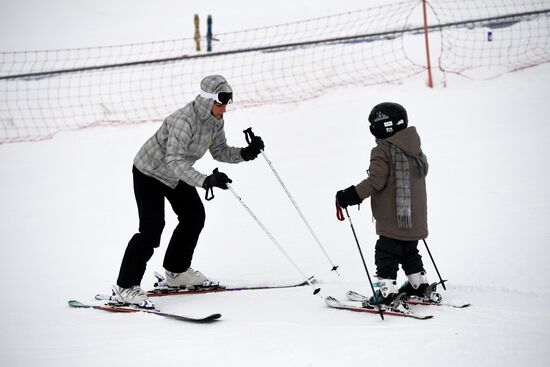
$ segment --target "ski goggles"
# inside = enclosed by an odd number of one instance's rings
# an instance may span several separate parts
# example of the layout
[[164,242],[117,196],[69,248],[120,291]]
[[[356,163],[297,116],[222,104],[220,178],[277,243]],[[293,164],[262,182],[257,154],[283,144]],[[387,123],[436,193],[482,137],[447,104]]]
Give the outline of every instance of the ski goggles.
[[215,102],[219,104],[226,105],[230,103],[232,103],[233,93],[231,92],[222,92],[212,93],[206,92],[201,90],[201,91],[200,95],[205,98],[214,100]]

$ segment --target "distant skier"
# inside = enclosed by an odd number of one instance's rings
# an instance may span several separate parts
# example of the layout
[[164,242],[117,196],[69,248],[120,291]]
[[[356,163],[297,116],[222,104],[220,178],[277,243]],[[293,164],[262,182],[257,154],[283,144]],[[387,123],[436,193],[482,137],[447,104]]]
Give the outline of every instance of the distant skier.
[[[428,237],[427,218],[427,206],[425,178],[428,172],[428,164],[426,156],[422,153],[420,138],[415,127],[408,127],[408,117],[405,109],[397,103],[385,102],[375,106],[369,116],[370,130],[376,139],[377,146],[372,149],[368,177],[357,185],[337,192],[336,197],[337,203],[342,207],[359,204],[366,198],[371,197],[371,206],[376,225],[376,232],[379,236],[375,249],[375,260],[380,288],[370,300],[371,304],[392,305],[399,293],[404,292],[409,296],[423,296],[429,286],[422,260],[417,248],[418,240]],[[409,279],[401,288],[397,290],[396,282],[399,263]]]
[[238,163],[255,159],[264,147],[262,139],[257,136],[253,137],[248,146],[243,148],[231,147],[226,144],[223,115],[226,111],[226,107],[233,99],[232,89],[226,80],[220,75],[209,75],[201,81],[201,93],[190,103],[168,116],[154,135],[146,141],[134,159],[133,174],[134,191],[139,215],[139,232],[132,237],[127,246],[120,269],[116,289],[118,300],[123,303],[142,305],[148,300],[140,285],[148,261],[152,256],[155,248],[159,247],[161,236],[165,223],[164,217],[165,197],[178,217],[178,223],[169,242],[165,255],[163,265],[165,269],[167,286],[172,287],[198,286],[212,284],[206,276],[190,267],[194,251],[205,221],[205,210],[196,188],[201,187],[205,189],[207,194],[215,187],[228,190],[227,184],[232,182],[226,174],[216,170],[208,176],[194,169],[193,165],[209,150],[215,160],[230,163]]

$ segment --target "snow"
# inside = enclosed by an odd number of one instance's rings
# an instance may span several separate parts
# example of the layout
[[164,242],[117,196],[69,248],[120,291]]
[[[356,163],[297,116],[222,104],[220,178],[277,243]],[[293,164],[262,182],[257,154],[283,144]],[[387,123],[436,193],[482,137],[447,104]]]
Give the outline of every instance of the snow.
[[[468,309],[414,307],[417,312],[436,316],[426,321],[386,317],[329,309],[311,287],[156,298],[155,302],[162,311],[193,315],[222,312],[222,320],[211,325],[194,325],[142,314],[122,315],[93,310],[69,309],[67,299],[90,301],[97,292],[108,292],[116,277],[126,243],[137,228],[137,218],[131,180],[131,161],[143,142],[159,127],[154,124],[95,128],[62,133],[50,141],[0,145],[0,244],[0,287],[7,296],[1,306],[0,354],[3,366],[44,366],[75,365],[305,366],[401,364],[431,366],[546,366],[550,361],[547,341],[550,336],[550,287],[548,281],[550,197],[546,158],[550,154],[546,106],[550,98],[550,64],[546,64],[488,81],[473,81],[453,76],[447,77],[447,87],[426,88],[424,75],[396,85],[331,90],[321,97],[296,104],[272,105],[230,111],[225,115],[227,140],[236,147],[244,145],[243,129],[251,126],[265,141],[267,154],[341,273],[337,277],[296,213],[263,158],[233,166],[213,161],[208,154],[196,167],[207,173],[217,166],[234,180],[233,187],[306,274],[316,274],[324,296],[332,295],[344,301],[347,289],[369,294],[369,285],[348,223],[335,220],[334,192],[363,180],[373,142],[366,120],[372,105],[385,100],[399,101],[407,108],[411,123],[418,128],[430,165],[428,187],[430,235],[427,240],[442,275],[449,280],[445,297],[448,302],[472,302]],[[151,35],[156,21],[180,17],[211,12],[221,23],[235,26],[274,24],[285,17],[281,5],[244,6],[245,1],[201,3],[189,11],[182,3],[165,0],[157,7],[142,1],[135,7],[124,1],[107,6],[107,2],[52,1],[52,21],[39,16],[46,3],[27,1],[1,5],[2,25],[1,49],[13,49],[17,38],[24,49],[70,47],[79,43],[120,43],[177,37],[167,20]],[[229,191],[216,191],[216,199],[206,203],[207,222],[196,251],[193,266],[228,285],[281,284],[303,280],[300,275],[277,249]],[[373,250],[376,239],[368,202],[350,211],[370,272],[374,275]],[[161,270],[164,251],[176,219],[169,208],[161,246],[150,261],[142,286],[152,287],[154,270]],[[359,1],[321,2],[311,10],[313,16],[361,8]],[[419,245],[431,280],[438,279],[424,247]],[[114,33],[111,39],[106,32],[124,20],[127,31]],[[289,7],[305,10],[308,2],[287,1]],[[40,28],[29,30],[26,26],[39,19]],[[74,32],[62,32],[64,20]],[[147,23],[148,8],[156,19]]]

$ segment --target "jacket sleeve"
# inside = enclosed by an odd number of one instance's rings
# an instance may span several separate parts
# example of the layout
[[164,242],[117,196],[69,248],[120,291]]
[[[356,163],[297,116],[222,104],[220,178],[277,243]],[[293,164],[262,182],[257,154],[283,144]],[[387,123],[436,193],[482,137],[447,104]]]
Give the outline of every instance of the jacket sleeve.
[[369,168],[369,177],[362,181],[356,186],[356,190],[359,196],[362,200],[383,189],[386,185],[390,172],[391,167],[388,156],[380,146],[378,146],[372,149]]
[[192,167],[196,160],[192,159],[186,150],[193,133],[191,126],[187,121],[175,121],[175,119],[168,122],[168,136],[166,144],[166,152],[165,156],[167,167],[173,171],[179,179],[190,185],[195,186],[202,187],[202,186],[207,175],[201,173]]
[[228,146],[225,135],[223,123],[213,137],[213,141],[209,149],[214,159],[218,161],[229,163],[238,163],[244,161],[240,154],[241,148],[233,147]]

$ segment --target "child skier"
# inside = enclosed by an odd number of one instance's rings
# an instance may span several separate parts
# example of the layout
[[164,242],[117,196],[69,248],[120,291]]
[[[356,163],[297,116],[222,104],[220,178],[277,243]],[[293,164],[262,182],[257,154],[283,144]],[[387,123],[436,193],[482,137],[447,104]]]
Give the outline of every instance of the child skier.
[[[385,102],[375,106],[369,116],[370,130],[376,139],[377,146],[372,149],[368,177],[358,184],[336,192],[337,204],[344,208],[350,205],[360,204],[365,198],[371,197],[371,205],[373,216],[376,221],[376,232],[379,236],[375,249],[375,261],[380,288],[375,293],[368,302],[372,305],[382,305],[392,307],[397,307],[398,294],[405,292],[407,296],[427,297],[430,289],[421,257],[417,249],[418,241],[427,237],[428,233],[427,222],[427,207],[425,178],[428,171],[428,161],[421,149],[420,138],[415,127],[408,127],[408,117],[405,109],[397,103]],[[401,288],[397,289],[396,282],[399,263],[409,279]]]

